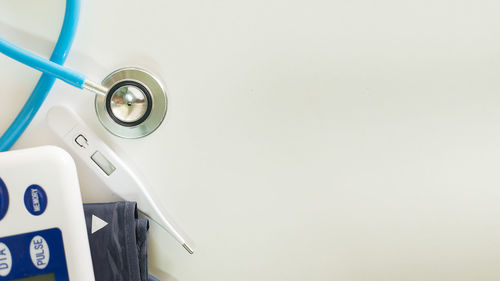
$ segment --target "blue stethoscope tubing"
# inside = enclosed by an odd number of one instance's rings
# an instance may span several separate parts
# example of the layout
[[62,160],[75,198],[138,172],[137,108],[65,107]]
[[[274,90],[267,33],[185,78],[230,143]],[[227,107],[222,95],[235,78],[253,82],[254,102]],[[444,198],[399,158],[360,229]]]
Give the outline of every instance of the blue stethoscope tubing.
[[22,134],[33,119],[43,103],[57,78],[77,87],[82,88],[85,81],[85,76],[77,72],[62,66],[66,60],[74,40],[77,28],[80,11],[80,0],[67,0],[63,24],[56,44],[51,55],[50,60],[45,59],[20,48],[1,38],[0,39],[0,52],[20,62],[39,70],[43,73],[27,101],[15,119],[5,132],[0,138],[0,152],[9,150]]

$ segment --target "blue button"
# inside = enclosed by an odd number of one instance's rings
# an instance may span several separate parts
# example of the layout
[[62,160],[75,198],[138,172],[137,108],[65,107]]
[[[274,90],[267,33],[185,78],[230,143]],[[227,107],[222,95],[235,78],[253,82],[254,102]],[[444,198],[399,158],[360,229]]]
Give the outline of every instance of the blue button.
[[30,254],[32,262],[34,266],[41,270],[46,268],[49,263],[50,259],[50,252],[49,247],[47,242],[42,236],[38,235],[31,240],[30,245]]
[[7,188],[5,184],[1,178],[0,179],[0,221],[4,218],[8,210],[9,204],[9,196]]
[[24,196],[24,202],[27,210],[33,215],[38,216],[44,213],[47,206],[47,196],[44,190],[38,185],[31,185],[26,189]]
[[12,267],[12,255],[9,248],[8,248],[6,244],[0,242],[0,277],[4,277],[8,276],[11,271]]

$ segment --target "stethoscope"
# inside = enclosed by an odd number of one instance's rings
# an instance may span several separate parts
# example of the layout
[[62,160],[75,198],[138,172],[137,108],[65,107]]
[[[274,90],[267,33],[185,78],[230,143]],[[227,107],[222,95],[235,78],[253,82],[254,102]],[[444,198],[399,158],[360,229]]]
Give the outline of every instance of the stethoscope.
[[96,94],[95,103],[96,112],[100,121],[107,130],[115,135],[126,138],[139,138],[150,134],[157,129],[164,119],[168,104],[165,90],[160,81],[146,70],[133,67],[118,69],[106,77],[101,84],[90,80],[83,74],[63,66],[74,39],[80,11],[80,0],[66,0],[66,6],[64,20],[57,43],[49,60],[28,51],[0,38],[0,52],[13,59],[43,73],[29,98],[18,115],[0,139],[0,152],[9,149],[21,135],[39,110],[56,79],[59,79],[75,87],[88,90]]
[[[0,52],[13,59],[43,73],[29,98],[18,115],[0,139],[0,152],[10,149],[32,120],[43,103],[55,80],[59,79],[78,88],[88,90],[96,94],[95,99],[95,109],[99,120],[108,131],[118,136],[126,138],[139,138],[150,134],[158,128],[163,121],[167,110],[167,99],[165,90],[160,81],[146,70],[134,67],[121,68],[108,75],[100,84],[90,80],[83,74],[63,66],[73,41],[79,16],[80,0],[67,0],[63,25],[57,42],[50,60],[41,57],[0,38]],[[108,186],[115,186],[114,190],[132,197],[148,210],[149,216],[168,232],[192,255],[193,251],[184,239],[163,215],[154,202],[144,186],[130,169],[101,141],[97,137],[93,137],[92,146],[98,147],[89,159],[102,169],[107,165],[113,168],[114,174],[107,173],[106,181]],[[65,124],[76,117],[71,118],[66,115],[59,115],[61,124]],[[78,144],[78,139],[71,138],[70,144]],[[85,130],[88,136],[90,130]],[[81,124],[76,128],[83,128]],[[124,181],[127,188],[123,188]],[[80,134],[83,139],[88,140]]]

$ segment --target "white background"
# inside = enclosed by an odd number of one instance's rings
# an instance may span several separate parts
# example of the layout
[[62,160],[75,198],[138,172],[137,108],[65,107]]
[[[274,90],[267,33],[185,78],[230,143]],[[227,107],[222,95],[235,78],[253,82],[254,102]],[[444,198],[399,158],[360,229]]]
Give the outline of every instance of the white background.
[[[58,143],[47,129],[44,117],[49,106],[66,103],[78,112],[108,143],[128,157],[147,180],[162,205],[195,243],[197,252],[191,257],[169,237],[153,229],[150,265],[162,280],[196,281],[315,280],[371,281],[432,280],[499,280],[500,276],[500,43],[500,1],[494,0],[345,0],[260,0],[106,1],[84,0],[78,34],[67,64],[98,81],[120,66],[142,66],[161,76],[169,90],[169,110],[163,126],[151,136],[138,140],[125,140],[107,134],[94,115],[93,96],[57,82],[42,110],[15,148]],[[0,2],[0,36],[48,57],[57,36],[64,9],[64,0],[4,0]],[[40,74],[0,56],[1,93],[0,131],[4,131],[28,96]],[[89,203],[115,199],[80,166],[83,198]]]

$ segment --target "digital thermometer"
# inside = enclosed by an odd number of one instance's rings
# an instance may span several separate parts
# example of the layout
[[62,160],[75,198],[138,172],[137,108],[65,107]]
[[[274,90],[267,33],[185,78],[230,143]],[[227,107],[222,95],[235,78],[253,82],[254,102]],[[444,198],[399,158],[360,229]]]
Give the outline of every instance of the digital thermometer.
[[137,202],[138,210],[166,231],[192,255],[193,251],[186,240],[162,212],[157,204],[150,194],[147,187],[125,162],[87,126],[83,122],[75,113],[64,107],[53,107],[48,113],[47,118],[49,126],[60,139],[67,145],[71,152],[95,173],[96,176],[100,178],[111,191],[125,200]]
[[94,275],[82,203],[76,169],[74,162],[70,155],[62,149],[51,146],[46,146],[31,149],[12,151],[0,153],[0,280],[35,281],[94,281]]

